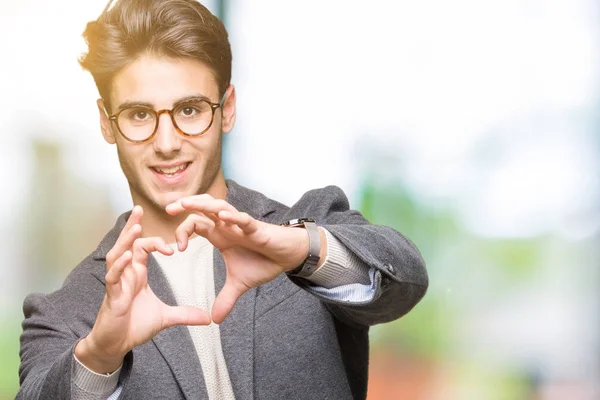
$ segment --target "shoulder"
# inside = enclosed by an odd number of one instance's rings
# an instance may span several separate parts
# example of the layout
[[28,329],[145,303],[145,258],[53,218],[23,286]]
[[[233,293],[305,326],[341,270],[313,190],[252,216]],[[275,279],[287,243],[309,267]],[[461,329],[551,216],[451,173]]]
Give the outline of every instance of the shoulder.
[[291,218],[297,218],[308,217],[316,219],[318,223],[346,223],[350,222],[347,218],[360,215],[357,211],[351,209],[348,198],[342,189],[336,186],[331,185],[321,188],[310,190],[303,194],[297,202],[290,208],[289,213]]
[[342,189],[334,185],[330,185],[325,187],[310,190],[303,194],[296,205],[306,203],[313,203],[317,206],[329,209],[332,208],[339,208],[346,211],[350,206],[348,198]]
[[336,212],[346,212],[350,210],[348,198],[342,189],[334,185],[313,189],[306,192],[291,206],[285,205],[257,191],[245,187],[238,184],[233,181],[228,180],[228,186],[229,190],[228,201],[239,210],[246,212],[257,218],[274,222],[282,222],[290,219],[308,217],[319,219]]
[[104,274],[104,261],[95,259],[92,253],[79,263],[68,275],[59,289],[50,293],[31,293],[24,299],[23,310],[25,318],[39,314],[47,316],[53,315],[65,321],[80,321],[87,325],[91,322],[93,325],[93,320],[104,296],[105,288],[102,278]]
[[278,210],[289,208],[281,203],[268,197],[265,195],[257,191],[241,185],[232,180],[227,180],[228,193],[227,196],[227,201],[239,210],[250,214],[257,219],[268,215]]
[[104,288],[104,276],[106,272],[105,261],[104,259],[97,256],[97,251],[95,251],[80,262],[66,277],[60,289],[52,294],[53,298],[59,299],[63,296],[72,292],[80,293],[95,287]]

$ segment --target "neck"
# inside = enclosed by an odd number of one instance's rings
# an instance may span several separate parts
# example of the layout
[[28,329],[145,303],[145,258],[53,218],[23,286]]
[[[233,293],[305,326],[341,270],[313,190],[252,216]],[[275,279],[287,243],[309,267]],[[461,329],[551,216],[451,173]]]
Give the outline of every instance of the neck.
[[142,228],[143,226],[142,235],[144,237],[160,237],[167,243],[176,243],[175,232],[177,228],[185,219],[189,214],[183,214],[175,216],[171,216],[164,211],[155,207],[146,207],[144,210],[144,214],[142,220]]
[[[143,237],[161,237],[167,243],[176,243],[175,233],[176,229],[181,225],[190,213],[184,213],[174,216],[167,214],[164,207],[145,201],[137,201],[134,197],[134,204],[138,204],[142,206],[144,213],[142,219],[142,225],[143,229],[142,234]],[[208,194],[217,199],[225,199],[227,194],[227,187],[222,174],[219,174],[208,189],[203,192]]]

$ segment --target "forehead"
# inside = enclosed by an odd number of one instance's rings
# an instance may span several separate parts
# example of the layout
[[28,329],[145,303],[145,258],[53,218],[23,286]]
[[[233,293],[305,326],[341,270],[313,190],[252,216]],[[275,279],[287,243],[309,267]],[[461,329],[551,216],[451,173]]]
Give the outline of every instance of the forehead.
[[177,59],[145,55],[139,58],[126,66],[117,73],[112,82],[111,101],[116,107],[125,102],[142,102],[149,103],[158,108],[171,107],[176,102],[185,97],[203,95],[207,97],[214,102],[218,102],[218,87],[213,73],[205,64],[193,59]]

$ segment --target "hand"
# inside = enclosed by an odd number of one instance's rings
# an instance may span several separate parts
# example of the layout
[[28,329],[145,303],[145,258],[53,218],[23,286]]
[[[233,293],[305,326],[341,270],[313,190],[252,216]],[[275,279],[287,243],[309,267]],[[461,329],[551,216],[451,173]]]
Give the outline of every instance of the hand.
[[222,254],[227,268],[225,285],[216,298],[211,312],[212,320],[216,323],[221,323],[230,312],[238,298],[249,289],[271,281],[282,273],[293,269],[302,263],[308,252],[308,235],[304,229],[288,228],[266,223],[255,219],[246,213],[240,212],[224,200],[215,199],[206,194],[184,198],[167,206],[165,211],[172,215],[191,212],[177,229],[175,234],[180,251],[185,251],[190,236],[197,234],[209,240]]
[[170,256],[174,251],[160,238],[141,238],[141,226],[142,208],[136,206],[112,249],[108,253],[106,259],[106,293],[94,325],[89,335],[76,345],[75,354],[84,365],[98,373],[110,373],[117,369],[121,364],[126,353],[135,347],[148,341],[162,330],[177,324],[192,325],[206,325],[210,323],[210,317],[206,312],[191,306],[170,307],[165,304],[155,295],[148,284],[146,265],[150,252],[157,251]]

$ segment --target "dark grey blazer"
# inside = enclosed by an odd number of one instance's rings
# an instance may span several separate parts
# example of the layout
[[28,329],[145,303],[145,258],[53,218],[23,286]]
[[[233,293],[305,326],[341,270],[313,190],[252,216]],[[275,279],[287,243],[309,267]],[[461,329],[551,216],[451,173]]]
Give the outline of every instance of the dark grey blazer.
[[[244,294],[220,328],[223,350],[236,399],[357,399],[366,397],[368,365],[368,330],[371,325],[396,319],[408,312],[425,295],[428,279],[423,260],[415,246],[400,234],[388,227],[370,225],[358,212],[350,210],[347,198],[339,188],[331,186],[308,192],[291,208],[281,204],[228,180],[228,203],[262,221],[277,223],[293,218],[312,217],[376,271],[377,292],[374,300],[364,304],[341,304],[311,293],[306,280],[288,278],[285,274],[266,284]],[[69,399],[71,392],[71,372],[74,346],[91,330],[105,292],[105,256],[115,242],[129,214],[123,214],[100,244],[96,251],[80,263],[69,275],[60,289],[52,294],[31,294],[24,301],[24,319],[21,340],[20,390],[17,399]],[[207,395],[198,357],[186,327],[178,326],[161,331],[154,339],[136,348],[126,356],[120,377],[121,399],[206,399]],[[175,305],[174,295],[155,260],[151,256],[148,266],[149,283],[156,295],[168,304]],[[220,252],[214,251],[215,292],[224,286],[225,268]]]

